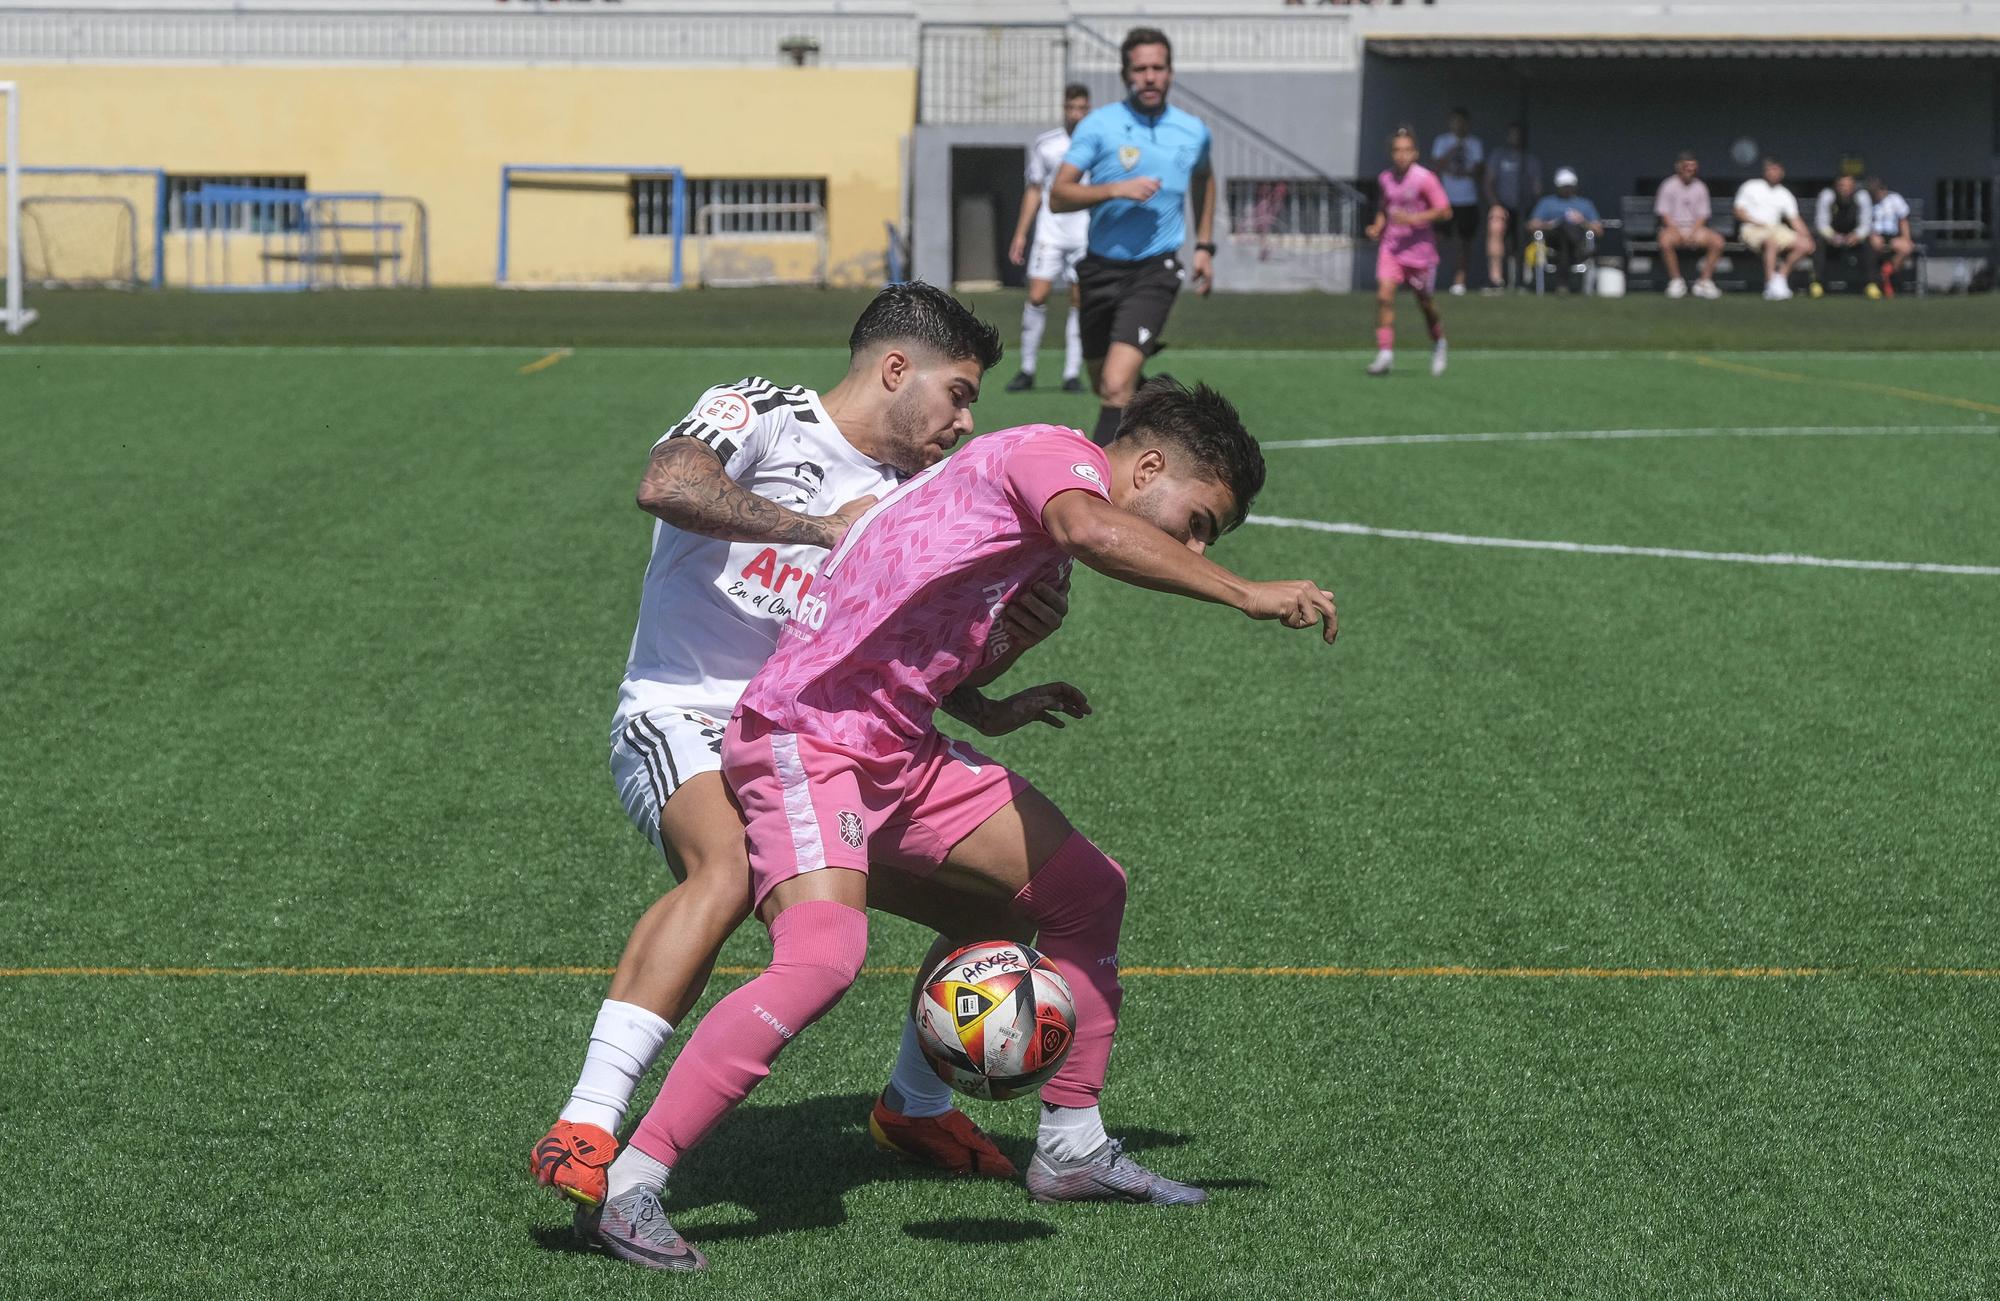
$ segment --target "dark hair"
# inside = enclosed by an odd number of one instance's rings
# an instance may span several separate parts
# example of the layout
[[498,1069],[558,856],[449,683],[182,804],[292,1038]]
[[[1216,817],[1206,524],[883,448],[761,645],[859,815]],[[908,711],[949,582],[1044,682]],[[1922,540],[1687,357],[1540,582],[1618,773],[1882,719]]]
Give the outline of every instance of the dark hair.
[[1881,176],[1876,174],[1871,174],[1864,179],[1863,183],[1864,187],[1869,189],[1882,188],[1886,189],[1887,187]]
[[1450,111],[1449,116],[1455,116],[1464,118],[1469,122],[1472,116],[1464,106],[1455,106]]
[[1120,45],[1121,59],[1121,74],[1129,69],[1131,52],[1141,46],[1158,44],[1167,49],[1167,62],[1170,69],[1172,65],[1172,46],[1166,34],[1158,29],[1149,27],[1136,27],[1129,30]]
[[1413,127],[1406,125],[1400,125],[1392,130],[1389,138],[1392,143],[1399,138],[1407,137],[1414,141],[1417,137]]
[[1767,154],[1763,156],[1761,165],[1767,167],[1775,165],[1782,167],[1783,165],[1782,161],[1775,154]]
[[1698,161],[1696,154],[1693,151],[1684,149],[1677,154],[1676,159],[1676,164],[1693,161]]
[[1088,87],[1080,82],[1070,82],[1064,87],[1063,98],[1065,102],[1074,99],[1082,98],[1087,100],[1091,98],[1091,93]]
[[1117,438],[1139,437],[1154,438],[1171,445],[1191,461],[1201,475],[1228,486],[1236,501],[1236,518],[1227,524],[1231,529],[1242,522],[1265,479],[1265,466],[1257,441],[1247,432],[1233,403],[1203,383],[1190,389],[1168,376],[1156,376],[1142,385],[1126,407]]
[[925,346],[955,361],[976,359],[984,370],[997,366],[1004,352],[997,329],[976,317],[971,310],[943,290],[919,280],[885,286],[861,313],[849,337],[850,354],[857,355],[872,344],[909,342]]

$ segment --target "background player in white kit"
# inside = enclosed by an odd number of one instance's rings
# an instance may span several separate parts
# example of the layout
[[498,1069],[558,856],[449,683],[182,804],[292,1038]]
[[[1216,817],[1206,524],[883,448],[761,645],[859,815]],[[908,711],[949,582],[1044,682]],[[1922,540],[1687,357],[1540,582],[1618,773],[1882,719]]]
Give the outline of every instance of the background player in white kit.
[[[1048,207],[1048,191],[1068,151],[1075,128],[1090,111],[1090,91],[1079,82],[1065,87],[1062,126],[1040,134],[1029,148],[1025,177],[1028,184],[1008,255],[1015,266],[1028,266],[1028,297],[1023,313],[1019,372],[1005,385],[1008,392],[1027,391],[1034,387],[1038,353],[1045,330],[1048,301],[1053,285],[1062,284],[1068,287],[1069,305],[1065,330],[1065,354],[1062,391],[1082,392],[1080,374],[1083,365],[1079,294],[1074,270],[1088,248],[1089,212],[1052,213]],[[1027,252],[1030,228],[1034,233],[1032,252]]]
[[[680,884],[653,906],[635,927],[599,1011],[581,1075],[554,1128],[536,1145],[530,1165],[536,1178],[586,1208],[602,1202],[617,1129],[634,1091],[701,992],[722,941],[747,917],[752,902],[743,824],[719,774],[722,731],[748,681],[763,664],[827,551],[877,496],[944,457],[967,432],[983,372],[1001,356],[997,333],[940,290],[917,283],[887,287],[866,308],[850,336],[851,370],[826,396],[753,378],[710,389],[655,445],[637,500],[657,520],[636,630],[611,734],[611,769],[629,818],[663,853]],[[1013,1167],[950,1102],[950,1092],[925,1063],[906,1027],[903,1056],[871,1126],[881,1145],[964,1173],[1013,1174]],[[884,905],[944,932],[963,922],[992,930],[991,905],[959,905],[949,891],[894,873],[883,875]],[[1062,690],[1035,688],[998,703],[962,695],[953,712],[990,734],[1083,709]],[[1023,650],[1060,622],[1063,596],[1047,588],[1008,615]]]

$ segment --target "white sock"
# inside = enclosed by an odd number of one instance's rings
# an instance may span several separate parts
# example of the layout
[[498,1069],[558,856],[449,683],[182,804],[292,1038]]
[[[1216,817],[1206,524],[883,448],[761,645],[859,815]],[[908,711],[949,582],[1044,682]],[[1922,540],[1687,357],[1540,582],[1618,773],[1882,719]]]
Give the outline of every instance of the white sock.
[[607,1201],[639,1186],[647,1187],[656,1193],[661,1192],[670,1173],[670,1168],[644,1152],[628,1144],[606,1170]]
[[890,1109],[908,1117],[919,1118],[939,1116],[953,1109],[952,1090],[939,1076],[921,1051],[914,1019],[906,1018],[903,1025],[900,1049],[883,1097]]
[[1065,381],[1078,377],[1083,363],[1079,308],[1072,304],[1066,318],[1064,377]]
[[580,1077],[560,1115],[563,1120],[597,1125],[615,1134],[639,1084],[659,1056],[674,1029],[667,1021],[641,1006],[607,999],[602,1005],[592,1031],[586,1059]]
[[1037,357],[1045,331],[1047,311],[1046,305],[1023,304],[1020,368],[1024,373],[1033,374],[1036,369]]
[[1041,1110],[1037,1147],[1041,1153],[1059,1161],[1075,1161],[1091,1155],[1109,1139],[1098,1106],[1079,1108],[1054,1107],[1044,1104]]

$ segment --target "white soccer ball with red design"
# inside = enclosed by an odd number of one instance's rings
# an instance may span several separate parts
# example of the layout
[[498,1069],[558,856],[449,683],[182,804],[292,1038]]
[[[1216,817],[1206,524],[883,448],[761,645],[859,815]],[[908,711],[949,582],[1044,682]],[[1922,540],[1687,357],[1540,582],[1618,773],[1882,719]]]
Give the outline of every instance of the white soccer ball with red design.
[[1070,987],[1054,964],[1033,948],[1016,942],[995,941],[968,945],[949,956],[928,975],[918,1001],[917,1023],[920,1046],[942,1079],[964,1094],[986,1100],[1002,1100],[1034,1091],[1056,1073],[1069,1049],[1075,1033],[1075,1003]]

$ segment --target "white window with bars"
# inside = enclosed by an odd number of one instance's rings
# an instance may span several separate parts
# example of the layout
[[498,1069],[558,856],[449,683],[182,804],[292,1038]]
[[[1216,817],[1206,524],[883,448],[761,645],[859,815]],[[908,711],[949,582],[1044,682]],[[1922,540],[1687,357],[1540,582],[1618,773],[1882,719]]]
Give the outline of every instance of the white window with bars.
[[1225,186],[1230,236],[1239,239],[1258,239],[1276,236],[1329,236],[1349,234],[1350,203],[1342,187],[1322,178],[1280,177],[1251,178],[1231,177]]
[[296,229],[301,216],[296,204],[264,205],[247,202],[203,203],[188,201],[207,187],[232,187],[277,191],[303,191],[308,188],[305,174],[186,174],[170,173],[167,178],[167,229],[169,233],[209,230],[257,233]]
[[[748,236],[761,239],[816,238],[823,232],[825,217],[825,182],[823,178],[691,178],[686,178],[686,232],[691,235]],[[630,228],[634,236],[667,237],[673,233],[673,179],[665,177],[634,176],[630,180]],[[706,210],[705,229],[695,229]]]

